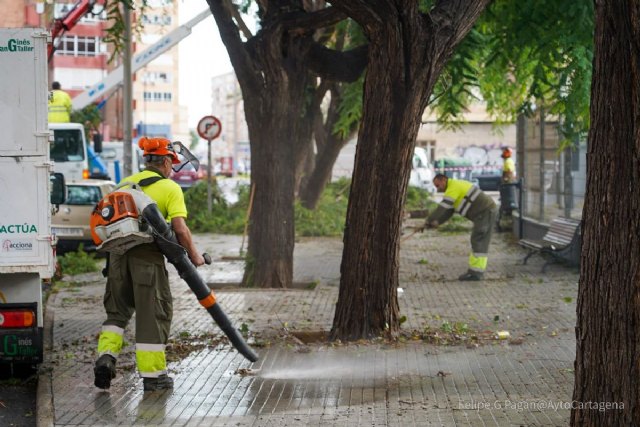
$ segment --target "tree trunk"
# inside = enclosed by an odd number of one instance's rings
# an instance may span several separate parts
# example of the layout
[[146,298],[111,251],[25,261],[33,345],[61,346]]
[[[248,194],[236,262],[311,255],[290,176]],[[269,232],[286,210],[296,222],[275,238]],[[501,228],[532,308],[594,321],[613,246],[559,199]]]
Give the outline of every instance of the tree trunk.
[[577,312],[575,379],[571,425],[607,426],[640,425],[640,256],[640,124],[640,3],[636,0],[623,0],[614,2],[596,1],[595,53],[591,99],[591,128],[588,141],[589,149],[587,169],[588,174],[583,219],[583,240]]
[[363,27],[369,40],[368,66],[364,89],[364,103],[362,124],[360,129],[346,222],[339,295],[330,339],[353,340],[378,336],[384,333],[394,336],[399,330],[399,311],[397,297],[399,262],[399,240],[403,208],[410,171],[413,150],[421,118],[436,81],[455,47],[469,31],[482,10],[486,7],[488,0],[462,0],[437,3],[428,16],[419,12],[418,3],[392,0],[372,2],[361,0],[335,0],[333,5],[340,7]]
[[[306,135],[308,126],[299,123],[305,113],[304,98],[302,94],[307,83],[307,74],[300,61],[299,44],[293,41],[286,47],[290,58],[278,67],[277,57],[267,58],[268,54],[274,51],[266,49],[262,56],[264,63],[271,63],[268,85],[262,88],[260,96],[244,94],[245,110],[251,143],[251,156],[252,160],[251,182],[255,187],[255,192],[249,230],[247,261],[243,282],[244,286],[284,288],[290,287],[293,281],[293,253],[295,233],[294,220],[294,199],[296,156],[301,150],[299,145],[310,139]],[[280,46],[280,42],[275,36],[271,46]]]
[[[401,213],[408,182],[412,150],[419,124],[419,104],[409,99],[392,101],[392,93],[382,93],[374,88],[384,84],[385,71],[401,68],[398,63],[370,64],[365,88],[364,121],[359,136],[347,215],[344,239],[345,244],[341,266],[341,286],[331,335],[332,339],[353,340],[378,336],[386,332],[393,336],[399,331],[399,308],[397,303],[399,234],[402,217]],[[390,114],[379,107],[386,104],[394,114]]]
[[300,199],[303,206],[308,209],[315,209],[324,189],[331,179],[333,167],[341,150],[344,146],[346,141],[334,136],[331,136],[315,160],[315,166],[311,174],[306,180],[306,184],[300,194]]
[[[290,128],[286,125],[291,122],[288,115],[287,100],[274,94],[269,101],[268,117],[260,113],[266,110],[255,104],[260,103],[245,97],[245,108],[251,142],[251,158],[260,160],[252,162],[251,183],[255,190],[250,220],[247,260],[243,281],[243,286],[286,288],[291,286],[293,279],[294,215],[293,207],[294,195],[294,164]],[[252,129],[260,129],[253,133]]]
[[[318,106],[314,124],[314,133],[316,145],[318,153],[315,160],[315,164],[311,173],[306,180],[305,185],[300,194],[301,204],[308,209],[315,209],[318,203],[324,189],[331,179],[333,167],[341,150],[348,139],[338,135],[334,134],[334,128],[340,117],[338,110],[339,106],[342,101],[342,91],[338,84],[323,82],[316,97]],[[321,99],[320,93],[323,97],[326,90],[330,90],[331,98],[325,120],[319,108]]]

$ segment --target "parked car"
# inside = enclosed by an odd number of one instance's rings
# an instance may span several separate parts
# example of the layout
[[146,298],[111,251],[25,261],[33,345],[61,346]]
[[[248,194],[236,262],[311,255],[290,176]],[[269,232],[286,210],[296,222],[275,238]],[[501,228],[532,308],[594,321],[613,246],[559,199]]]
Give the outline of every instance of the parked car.
[[56,235],[58,239],[57,249],[60,253],[77,250],[81,243],[85,250],[95,250],[96,247],[92,240],[89,223],[91,213],[97,202],[114,189],[115,183],[111,181],[89,179],[67,184],[67,198],[65,204],[60,205],[58,213],[52,217],[52,233]]
[[475,172],[472,174],[472,178],[477,181],[479,188],[484,191],[499,191],[500,186],[502,182],[502,170],[497,168],[495,169],[489,169]]
[[206,169],[202,173],[202,164],[197,172],[191,163],[187,163],[180,171],[176,172],[172,171],[169,178],[179,184],[183,191],[186,190],[196,183],[206,175]]

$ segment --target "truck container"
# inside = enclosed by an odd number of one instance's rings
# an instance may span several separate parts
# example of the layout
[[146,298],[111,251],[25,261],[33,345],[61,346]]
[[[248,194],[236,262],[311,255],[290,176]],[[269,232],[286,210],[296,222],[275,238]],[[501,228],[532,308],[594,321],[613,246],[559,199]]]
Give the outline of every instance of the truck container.
[[0,206],[0,363],[40,363],[42,359],[43,304],[41,280],[52,276],[55,262],[54,249],[55,239],[50,230],[52,210],[50,202],[50,173],[52,169],[49,153],[49,132],[47,124],[47,33],[44,29],[26,28],[0,28],[0,67],[3,71],[3,77],[0,81],[0,125],[4,133],[0,141],[0,192],[2,199]]

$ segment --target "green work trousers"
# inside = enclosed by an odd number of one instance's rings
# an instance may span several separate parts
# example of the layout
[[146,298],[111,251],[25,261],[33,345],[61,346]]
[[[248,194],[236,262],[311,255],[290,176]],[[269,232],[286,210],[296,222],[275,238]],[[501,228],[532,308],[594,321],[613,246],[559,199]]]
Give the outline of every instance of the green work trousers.
[[485,272],[488,260],[488,252],[493,230],[497,216],[498,210],[495,204],[492,209],[487,209],[483,211],[473,219],[473,227],[470,240],[472,250],[469,259],[469,269],[478,272]]
[[164,257],[154,244],[145,244],[134,247],[122,255],[110,254],[107,284],[104,297],[104,306],[108,317],[104,323],[98,347],[98,354],[108,353],[115,356],[120,352],[122,343],[122,333],[135,311],[136,315],[136,360],[142,377],[156,377],[166,370],[164,347],[168,340],[172,316],[172,299]]

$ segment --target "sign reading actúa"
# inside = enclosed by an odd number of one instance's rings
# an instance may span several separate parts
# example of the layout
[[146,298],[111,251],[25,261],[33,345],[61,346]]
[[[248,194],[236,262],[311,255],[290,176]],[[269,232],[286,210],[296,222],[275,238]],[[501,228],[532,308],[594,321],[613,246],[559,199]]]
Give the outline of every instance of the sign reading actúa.
[[197,131],[200,136],[204,139],[208,140],[212,140],[216,138],[220,135],[221,131],[221,123],[219,119],[213,116],[204,116],[199,122],[197,127]]

